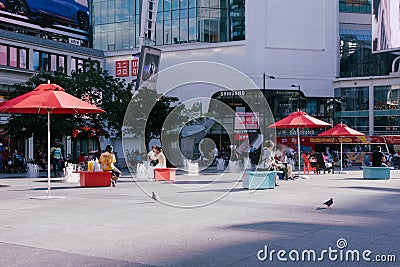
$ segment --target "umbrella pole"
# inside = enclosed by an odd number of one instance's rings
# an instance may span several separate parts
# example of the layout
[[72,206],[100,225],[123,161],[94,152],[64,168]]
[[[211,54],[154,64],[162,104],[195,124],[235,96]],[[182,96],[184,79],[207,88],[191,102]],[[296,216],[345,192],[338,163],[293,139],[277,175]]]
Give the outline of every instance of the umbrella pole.
[[297,128],[298,146],[298,167],[299,167],[298,172],[299,178],[301,174],[301,157],[300,152],[301,154],[300,143],[300,138],[299,127]]
[[48,151],[47,155],[48,167],[48,193],[47,197],[50,198],[50,193],[51,187],[50,178],[51,174],[50,165],[50,143],[51,139],[50,132],[50,109],[48,109],[47,119],[48,121],[47,125],[48,131],[47,135],[48,139],[47,149]]
[[341,141],[340,146],[341,151],[340,158],[340,162],[341,170],[341,174],[343,171],[343,144]]

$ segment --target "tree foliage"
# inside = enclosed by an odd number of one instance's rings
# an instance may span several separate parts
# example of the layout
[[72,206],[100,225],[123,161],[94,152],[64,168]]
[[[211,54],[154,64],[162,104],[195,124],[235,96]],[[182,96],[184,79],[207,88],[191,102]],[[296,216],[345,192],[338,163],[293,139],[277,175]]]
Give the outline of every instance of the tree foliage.
[[[176,105],[179,101],[177,97],[163,96],[159,95],[156,91],[146,88],[142,88],[135,93],[127,110],[127,115],[124,122],[124,130],[126,134],[132,134],[140,138],[144,138],[147,145],[152,138],[159,139],[163,130],[167,131],[172,129],[175,125],[164,125],[165,120],[173,109],[178,107]],[[184,120],[180,117],[175,118],[177,122]]]

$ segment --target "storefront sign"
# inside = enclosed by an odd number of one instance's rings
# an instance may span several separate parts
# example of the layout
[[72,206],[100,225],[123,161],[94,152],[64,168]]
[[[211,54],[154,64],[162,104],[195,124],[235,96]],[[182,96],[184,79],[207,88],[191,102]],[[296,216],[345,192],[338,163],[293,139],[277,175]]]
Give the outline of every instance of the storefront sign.
[[116,61],[115,64],[115,69],[116,77],[125,77],[129,76],[129,60],[124,60],[120,61]]

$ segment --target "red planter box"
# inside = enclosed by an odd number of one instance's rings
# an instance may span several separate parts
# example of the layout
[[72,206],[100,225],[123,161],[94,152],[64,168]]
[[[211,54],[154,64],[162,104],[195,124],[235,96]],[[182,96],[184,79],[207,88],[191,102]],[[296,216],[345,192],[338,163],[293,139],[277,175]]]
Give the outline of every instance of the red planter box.
[[107,187],[111,186],[111,172],[105,172],[101,171],[95,172],[82,171],[84,172],[79,172],[80,174],[80,186],[83,187]]
[[168,180],[169,181],[175,181],[176,169],[177,168],[154,168],[154,176],[156,181]]

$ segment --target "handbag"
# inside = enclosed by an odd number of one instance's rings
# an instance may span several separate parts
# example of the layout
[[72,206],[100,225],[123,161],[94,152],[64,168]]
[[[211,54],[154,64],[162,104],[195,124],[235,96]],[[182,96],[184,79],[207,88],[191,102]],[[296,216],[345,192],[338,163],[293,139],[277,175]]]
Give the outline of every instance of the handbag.
[[158,159],[154,159],[150,161],[150,165],[154,167],[159,163],[159,160]]

